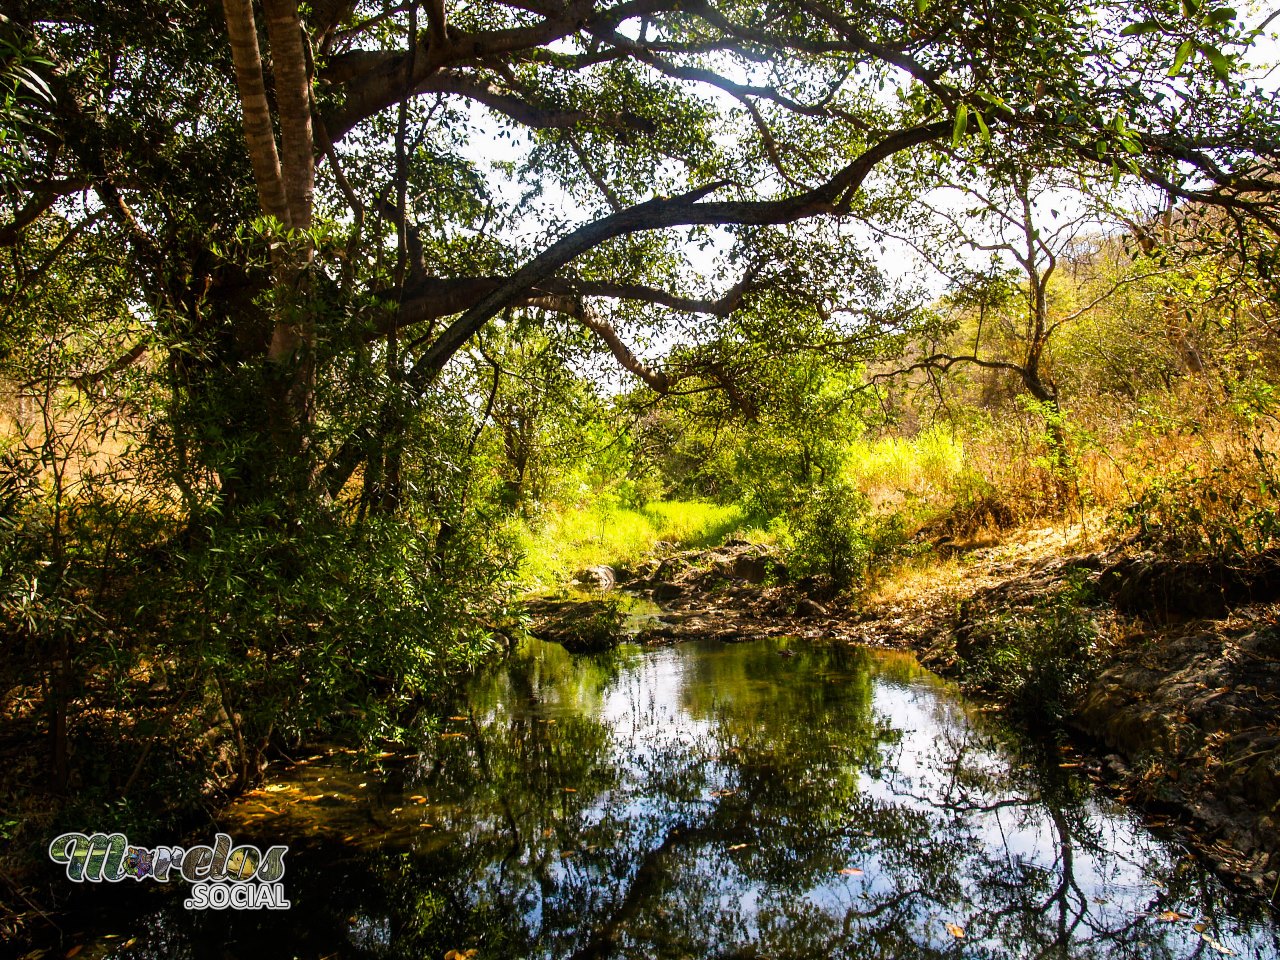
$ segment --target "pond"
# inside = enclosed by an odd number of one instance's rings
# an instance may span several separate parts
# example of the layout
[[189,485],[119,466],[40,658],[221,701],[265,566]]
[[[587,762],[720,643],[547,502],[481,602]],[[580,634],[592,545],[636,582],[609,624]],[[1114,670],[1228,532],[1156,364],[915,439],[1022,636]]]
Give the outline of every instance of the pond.
[[226,812],[226,831],[291,845],[284,882],[289,911],[188,911],[158,884],[97,885],[101,908],[79,955],[147,957],[803,958],[1062,957],[1099,958],[1280,957],[1280,929],[1266,906],[1231,894],[1180,848],[1095,792],[1067,755],[1027,761],[995,724],[907,655],[775,640],[738,644],[698,642],[653,650],[628,645],[595,657],[573,657],[557,646],[534,641],[474,681],[463,705],[413,758],[386,755],[371,768],[340,752],[300,764]]

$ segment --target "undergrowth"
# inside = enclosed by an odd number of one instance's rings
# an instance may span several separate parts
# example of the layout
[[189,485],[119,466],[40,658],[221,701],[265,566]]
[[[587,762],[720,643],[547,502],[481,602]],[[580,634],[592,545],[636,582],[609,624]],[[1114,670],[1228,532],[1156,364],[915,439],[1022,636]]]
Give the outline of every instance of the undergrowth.
[[626,567],[653,551],[656,544],[667,543],[676,547],[693,549],[718,545],[733,534],[745,531],[749,525],[745,511],[739,506],[693,501],[667,501],[632,507],[597,504],[549,512],[536,521],[518,520],[515,534],[524,558],[520,568],[522,581],[531,588],[564,582],[579,570],[598,564]]
[[1076,574],[1057,590],[1036,599],[1029,607],[1012,607],[976,613],[961,629],[957,644],[965,683],[1003,703],[1034,732],[1052,733],[1061,728],[1075,698],[1094,675],[1099,665],[1099,632],[1089,605],[1093,599],[1082,574]]

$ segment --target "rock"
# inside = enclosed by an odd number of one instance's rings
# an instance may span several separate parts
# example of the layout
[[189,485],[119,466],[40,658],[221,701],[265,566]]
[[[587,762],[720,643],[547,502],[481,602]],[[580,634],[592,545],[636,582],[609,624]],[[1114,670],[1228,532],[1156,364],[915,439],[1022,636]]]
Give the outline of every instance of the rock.
[[828,609],[816,601],[809,599],[801,599],[796,606],[796,615],[800,617],[825,617],[829,615]]
[[614,570],[606,565],[598,565],[580,570],[574,577],[575,582],[593,589],[604,591],[612,589],[617,583]]
[[1104,760],[1104,768],[1112,778],[1122,781],[1128,778],[1131,773],[1130,769],[1120,756],[1113,754],[1109,754]]
[[653,600],[660,602],[668,600],[672,600],[682,595],[683,591],[679,585],[674,583],[664,581],[660,581],[653,584],[649,589],[649,593]]
[[775,574],[775,567],[780,566],[766,556],[740,555],[733,559],[730,568],[730,573],[734,578],[743,580],[753,584],[759,584],[770,578],[771,574]]
[[528,631],[540,639],[559,643],[572,653],[592,653],[612,648],[624,639],[626,616],[613,599],[578,600],[557,600],[545,599],[530,602],[529,607],[535,618]]

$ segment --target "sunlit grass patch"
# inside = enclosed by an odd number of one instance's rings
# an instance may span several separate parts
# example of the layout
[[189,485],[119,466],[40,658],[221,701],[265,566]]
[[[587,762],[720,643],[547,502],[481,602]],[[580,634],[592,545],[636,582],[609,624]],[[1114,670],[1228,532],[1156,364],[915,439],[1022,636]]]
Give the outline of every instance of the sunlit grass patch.
[[844,468],[845,479],[877,505],[914,499],[935,500],[950,488],[966,467],[966,453],[963,444],[950,429],[935,427],[920,432],[914,437],[885,437],[873,440],[858,440],[852,444],[846,456]]
[[553,511],[532,524],[523,522],[516,534],[524,553],[521,576],[532,586],[547,586],[565,581],[577,571],[596,564],[627,566],[651,552],[659,541],[683,548],[713,547],[740,530],[746,519],[742,507],[694,501],[659,501],[637,508],[597,505]]

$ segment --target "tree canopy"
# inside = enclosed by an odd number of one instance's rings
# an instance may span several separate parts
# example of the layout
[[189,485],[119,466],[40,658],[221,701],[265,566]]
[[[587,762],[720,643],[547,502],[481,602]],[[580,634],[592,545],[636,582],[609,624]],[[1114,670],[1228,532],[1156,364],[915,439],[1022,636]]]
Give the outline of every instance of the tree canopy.
[[[1233,9],[1193,0],[1091,5],[1063,0],[742,3],[669,0],[447,4],[277,0],[167,3],[145,11],[119,2],[20,2],[3,25],[6,43],[37,63],[51,100],[29,99],[0,242],[19,248],[43,214],[63,223],[50,258],[81,234],[100,238],[134,313],[146,319],[145,343],[121,343],[121,356],[168,355],[175,389],[198,415],[197,445],[227,447],[236,433],[241,454],[204,453],[223,495],[246,484],[262,493],[282,477],[335,496],[363,462],[383,461],[382,477],[397,473],[395,398],[419,396],[502,311],[521,307],[570,317],[630,372],[661,393],[690,382],[729,386],[720,342],[850,344],[852,333],[893,321],[895,305],[856,223],[895,216],[936,183],[988,169],[1086,164],[1222,207],[1233,218],[1274,228],[1277,105],[1235,73],[1253,31]],[[384,371],[360,415],[336,425],[327,400],[358,357]],[[661,367],[646,359],[645,345],[686,346]]]

